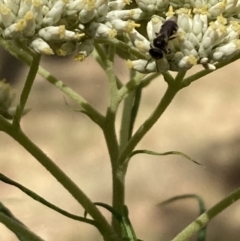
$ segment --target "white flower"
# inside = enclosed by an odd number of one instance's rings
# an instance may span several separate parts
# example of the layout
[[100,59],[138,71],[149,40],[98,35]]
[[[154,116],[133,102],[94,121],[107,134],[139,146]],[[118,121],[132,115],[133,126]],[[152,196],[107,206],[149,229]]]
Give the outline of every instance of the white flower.
[[36,52],[41,54],[50,55],[54,54],[52,49],[50,47],[44,40],[40,38],[37,38],[31,42],[31,46]]
[[133,44],[140,52],[145,54],[149,52],[148,51],[150,47],[150,42],[142,35],[136,30],[135,29],[133,30],[129,33],[129,36]]
[[110,11],[115,10],[122,10],[125,6],[130,4],[131,2],[131,0],[116,0],[114,1],[109,1],[108,3],[108,7]]
[[96,5],[95,12],[95,18],[97,22],[101,22],[104,21],[106,16],[108,12],[108,1],[106,0],[96,0],[96,4],[95,7]]
[[66,41],[74,40],[78,40],[86,34],[79,34],[72,31],[66,30],[64,25],[59,25],[61,26],[52,26],[44,28],[42,28],[39,32],[39,36],[43,39],[47,41],[68,40]]
[[191,55],[187,56],[185,56],[179,61],[178,65],[181,70],[186,70],[191,68],[192,66],[197,64],[197,58],[195,56]]
[[79,21],[82,23],[87,23],[91,21],[93,19],[95,15],[95,2],[92,0],[87,0],[87,2],[84,7],[79,13]]
[[83,0],[70,0],[68,5],[66,7],[66,14],[68,15],[72,15],[77,13],[84,8],[85,4],[85,1]]
[[16,20],[16,16],[13,14],[11,10],[7,5],[3,4],[1,5],[0,6],[0,21],[3,25],[5,28],[11,25]]
[[156,64],[154,61],[152,62],[147,63],[149,62],[146,60],[138,59],[140,60],[136,60],[130,61],[132,60],[127,60],[126,64],[129,69],[133,69],[138,71],[142,73],[155,72],[156,70]]
[[147,34],[150,41],[151,43],[156,36],[156,34],[158,34],[162,25],[165,20],[163,18],[156,15],[153,15],[150,21],[148,22],[147,27]]
[[68,2],[68,0],[58,0],[60,1],[56,1],[55,3],[43,19],[43,24],[48,26],[53,25],[59,21],[65,9],[66,5]]
[[223,61],[224,60],[228,57],[238,52],[240,48],[240,40],[238,39],[236,40],[234,40],[213,50],[212,54],[213,58],[213,60],[219,61]]
[[135,20],[139,20],[145,16],[145,15],[142,10],[141,10],[137,8],[136,9],[126,10],[115,10],[108,12],[106,18],[110,20],[115,19],[119,19],[126,20],[130,19]]
[[110,27],[105,24],[93,22],[89,25],[89,29],[88,30],[92,37],[110,38],[114,38],[116,36],[117,32],[114,28]]
[[135,29],[135,27],[140,27],[140,24],[136,24],[135,22],[130,20],[126,21],[124,21],[120,19],[113,19],[115,20],[111,20],[110,22],[113,28],[117,30],[118,33],[122,33],[124,32],[129,33]]

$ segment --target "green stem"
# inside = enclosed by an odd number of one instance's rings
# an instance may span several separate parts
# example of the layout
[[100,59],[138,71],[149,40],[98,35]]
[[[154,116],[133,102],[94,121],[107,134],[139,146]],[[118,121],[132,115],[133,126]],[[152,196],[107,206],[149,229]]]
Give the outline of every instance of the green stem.
[[41,57],[41,55],[37,54],[35,54],[31,63],[30,69],[28,75],[23,89],[20,97],[20,101],[15,113],[13,121],[13,125],[15,126],[19,126],[20,124],[20,120],[29,95],[34,81],[36,76],[37,75]]
[[41,149],[37,146],[24,134],[20,128],[16,129],[2,117],[0,115],[0,129],[8,134],[21,145],[34,157],[39,161],[41,165],[45,167],[70,193],[83,207],[93,218],[98,224],[99,230],[105,239],[106,240],[115,240],[115,236],[113,230],[104,217],[96,207],[91,201],[77,185],[57,166]]
[[122,116],[121,120],[120,139],[120,151],[122,150],[129,140],[130,139],[130,135],[131,118],[131,114],[136,92],[134,89],[133,91],[131,91],[129,95],[125,98],[123,106]]
[[173,239],[171,240],[174,241],[186,241],[188,240],[196,233],[202,228],[212,219],[221,212],[240,199],[240,189],[238,189],[223,199],[215,205],[210,209],[201,215],[193,222],[189,225]]
[[127,159],[127,158],[134,149],[139,142],[144,136],[151,128],[154,125],[164,112],[175,96],[179,90],[179,84],[178,82],[174,82],[174,84],[169,86],[168,87],[165,93],[160,102],[154,111],[151,115],[139,128],[130,140],[119,156],[119,163],[124,163]]
[[148,86],[156,77],[160,76],[160,74],[158,73],[154,73],[147,75],[141,82],[142,88],[144,88]]
[[[193,82],[199,79],[200,78],[204,77],[204,76],[209,74],[210,73],[214,71],[203,69],[205,70],[200,71],[197,73],[190,76],[186,78],[182,81],[181,88],[184,88],[188,86]],[[236,61],[237,59],[238,61],[240,57],[240,53],[237,54],[228,60],[221,62],[220,62],[215,65],[216,69],[220,69],[220,68],[224,67],[229,64]]]
[[[108,53],[108,58],[104,59],[103,60],[106,66],[106,71],[108,79],[109,95],[109,104],[107,110],[105,121],[105,125],[103,131],[107,145],[110,158],[112,167],[113,192],[113,208],[117,211],[119,211],[119,207],[122,206],[123,199],[117,200],[116,197],[117,191],[121,192],[122,199],[124,195],[123,187],[117,183],[116,171],[118,165],[116,161],[118,157],[119,151],[119,147],[115,127],[115,123],[116,115],[119,104],[119,98],[117,84],[113,66],[115,49],[113,46],[109,46]],[[113,228],[120,238],[121,236],[121,231],[119,222],[114,217],[112,218]]]
[[[102,60],[108,59],[107,58],[107,56],[103,49],[99,44],[95,44],[95,52],[94,50],[93,55],[95,59],[105,72],[106,68],[106,64],[105,64],[106,62]],[[120,80],[117,76],[115,76],[117,83],[118,88],[121,88],[123,85]]]
[[140,84],[140,85],[136,87],[135,94],[134,102],[132,108],[131,114],[131,118],[129,132],[129,140],[132,136],[133,130],[137,115],[139,108],[142,95],[142,84]]
[[105,63],[106,67],[106,71],[108,79],[109,97],[109,102],[105,119],[105,122],[103,130],[107,144],[113,170],[116,166],[116,161],[118,154],[119,150],[116,132],[115,127],[115,123],[116,115],[119,104],[118,90],[114,71],[113,64],[114,58],[115,48],[110,46],[109,51],[108,58],[107,58],[103,60]]
[[32,232],[23,225],[11,218],[4,214],[0,212],[0,223],[3,223],[4,225],[18,236],[24,237],[26,240],[37,241],[42,241],[44,240]]
[[[132,79],[125,85],[120,89],[118,95],[119,93],[119,101],[120,101],[124,98],[133,90],[139,85],[140,85],[143,80],[143,79],[145,76],[144,74],[138,73],[134,76],[134,78]],[[152,75],[153,78],[155,78],[155,75]]]

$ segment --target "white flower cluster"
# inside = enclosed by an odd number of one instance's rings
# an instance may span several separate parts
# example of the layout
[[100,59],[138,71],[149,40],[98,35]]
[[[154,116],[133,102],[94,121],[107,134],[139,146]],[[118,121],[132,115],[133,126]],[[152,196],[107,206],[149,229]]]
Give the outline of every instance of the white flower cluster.
[[111,20],[108,21],[106,17],[110,9],[116,9],[123,8],[129,3],[128,0],[120,0],[112,2],[105,0],[0,0],[0,37],[7,39],[27,42],[27,44],[37,52],[43,54],[52,54],[56,53],[60,55],[66,55],[72,53],[77,48],[79,51],[77,59],[81,59],[89,55],[93,50],[93,38],[114,38],[119,28],[120,32],[130,31],[136,26],[133,21]]
[[[34,51],[43,54],[56,54],[64,56],[73,52],[77,49],[76,59],[81,60],[88,56],[94,50],[94,39],[110,39],[123,34],[129,38],[128,44],[138,49],[146,58],[132,61],[128,60],[128,66],[141,72],[161,71],[160,72],[169,70],[178,71],[189,69],[196,64],[202,64],[205,68],[214,69],[214,64],[231,57],[239,51],[240,45],[239,37],[240,27],[240,0],[146,0],[136,0],[137,7],[130,9],[131,0],[9,0],[0,0],[0,38],[26,42]],[[147,64],[147,59],[150,59],[149,50],[154,39],[166,20],[174,16],[177,17],[178,30],[175,38],[168,41],[167,46],[168,51],[163,52],[163,57]],[[147,21],[147,37],[139,33],[135,28],[140,26],[139,21]]]
[[[169,10],[165,12],[166,19],[157,15],[153,15],[147,26],[147,30],[148,40],[134,29],[129,35],[135,47],[142,53],[147,55],[149,50],[149,46],[157,36],[162,26],[167,19],[176,18],[178,29],[176,36],[173,40],[169,40],[167,46],[169,53],[163,53],[163,58],[157,60],[149,63],[146,59],[141,59],[132,61],[128,60],[127,63],[129,67],[142,72],[147,72],[158,71],[163,72],[168,70],[177,71],[181,71],[186,70],[197,64],[201,64],[207,69],[214,70],[216,62],[220,62],[232,57],[240,51],[240,1],[234,0],[225,0],[221,1],[215,0],[206,1],[202,0],[196,1],[183,1],[170,1],[172,5],[170,6]],[[156,10],[156,5],[163,8],[169,1],[154,1],[137,0],[138,4],[141,9],[148,12]],[[183,6],[186,8],[178,8]]]

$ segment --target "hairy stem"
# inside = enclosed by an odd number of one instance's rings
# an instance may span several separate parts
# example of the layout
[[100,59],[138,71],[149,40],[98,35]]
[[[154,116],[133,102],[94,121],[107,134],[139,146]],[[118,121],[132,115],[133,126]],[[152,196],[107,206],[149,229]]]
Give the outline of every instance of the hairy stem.
[[150,116],[139,128],[130,140],[121,153],[119,157],[119,163],[124,163],[127,159],[127,158],[134,149],[139,142],[157,121],[164,112],[175,96],[179,90],[179,83],[174,83],[171,85],[169,85],[164,95],[158,105],[154,111]]

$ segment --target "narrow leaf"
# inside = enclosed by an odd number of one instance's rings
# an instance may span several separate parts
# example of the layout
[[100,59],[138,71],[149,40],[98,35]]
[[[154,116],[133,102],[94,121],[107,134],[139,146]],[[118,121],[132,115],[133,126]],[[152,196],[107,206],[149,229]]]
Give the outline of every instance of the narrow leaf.
[[87,223],[91,224],[92,225],[97,226],[96,222],[93,220],[78,216],[70,213],[60,208],[49,202],[40,196],[36,193],[27,188],[20,184],[12,180],[1,173],[0,174],[0,180],[6,183],[14,186],[18,188],[24,192],[26,194],[35,200],[52,209],[57,212],[62,214],[63,215],[72,219]]
[[165,152],[161,153],[148,150],[136,150],[134,151],[130,154],[130,158],[135,155],[138,154],[143,154],[154,155],[161,156],[174,155],[178,155],[183,157],[188,160],[189,160],[198,165],[203,165],[193,159],[189,156],[181,152],[177,151],[173,151]]

